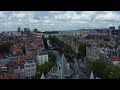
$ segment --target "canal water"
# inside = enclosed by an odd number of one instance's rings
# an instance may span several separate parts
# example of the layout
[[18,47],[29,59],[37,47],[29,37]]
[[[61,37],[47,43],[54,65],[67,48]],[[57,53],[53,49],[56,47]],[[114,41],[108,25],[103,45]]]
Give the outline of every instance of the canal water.
[[[59,61],[62,55],[59,50],[52,50],[53,52],[56,56],[56,63]],[[51,45],[49,40],[47,40],[47,43],[49,47],[52,47],[52,45]]]

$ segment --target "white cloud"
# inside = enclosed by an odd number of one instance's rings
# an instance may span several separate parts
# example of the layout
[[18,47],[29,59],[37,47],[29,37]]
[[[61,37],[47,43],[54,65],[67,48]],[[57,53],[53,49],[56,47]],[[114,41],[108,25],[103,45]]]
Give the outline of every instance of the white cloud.
[[120,14],[118,14],[114,12],[109,11],[107,12],[106,12],[102,14],[97,15],[95,18],[97,20],[110,21],[120,21]]
[[64,14],[59,14],[54,16],[54,19],[58,19],[61,20],[59,19],[64,20],[73,20],[80,19],[80,15],[79,15],[74,11],[67,11],[69,12],[65,12]]
[[62,14],[66,11],[48,11],[48,13],[53,14]]
[[6,16],[3,12],[0,12],[0,19],[4,19],[7,18],[7,14]]
[[[42,12],[32,11],[6,11],[8,12],[1,11],[0,14],[0,28],[3,28],[3,26],[7,28],[7,27],[12,28],[17,28],[17,26],[25,27],[27,25],[31,27],[32,28],[37,28],[42,30],[47,29],[51,30],[53,29],[58,30],[62,29],[62,30],[66,29],[70,29],[89,28],[99,28],[108,27],[110,25],[118,26],[120,21],[120,14],[116,12],[110,11],[78,11],[49,11],[45,12],[41,11]],[[48,13],[46,14],[41,14],[39,13]]]

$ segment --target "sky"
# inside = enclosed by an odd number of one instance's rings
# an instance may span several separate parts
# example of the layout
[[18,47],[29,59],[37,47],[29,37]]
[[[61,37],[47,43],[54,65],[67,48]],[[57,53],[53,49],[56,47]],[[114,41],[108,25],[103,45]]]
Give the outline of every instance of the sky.
[[120,11],[0,11],[0,32],[3,31],[16,31],[17,29],[17,27],[21,27],[22,30],[24,27],[28,27],[32,30],[36,28],[40,31],[48,31],[57,30],[55,31],[64,30],[70,30],[87,29],[104,28],[109,28],[109,26],[115,26],[117,29],[120,24]]

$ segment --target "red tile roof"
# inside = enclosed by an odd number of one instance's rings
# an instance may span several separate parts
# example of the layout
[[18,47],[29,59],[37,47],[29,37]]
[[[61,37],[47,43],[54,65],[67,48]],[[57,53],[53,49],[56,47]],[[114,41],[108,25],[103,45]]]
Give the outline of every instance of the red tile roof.
[[30,44],[25,45],[29,48],[33,48],[34,46],[31,44]]
[[35,42],[35,45],[40,46],[44,45],[44,42],[41,40],[39,40]]
[[112,57],[112,61],[120,61],[120,57]]
[[0,58],[3,58],[5,55],[6,54],[0,54]]
[[32,40],[32,37],[29,37],[28,40]]
[[21,50],[21,46],[13,45],[12,47],[12,51],[15,52],[20,52]]
[[19,64],[23,64],[24,63],[26,59],[31,59],[33,57],[26,55],[22,55],[18,58]]
[[21,49],[21,46],[14,45],[13,44],[12,49]]
[[0,77],[0,79],[13,79],[15,77],[15,73],[8,73],[6,74],[4,75],[6,76]]
[[19,49],[14,49],[13,52],[21,52],[23,50]]
[[10,61],[16,61],[18,59],[16,58],[10,58]]

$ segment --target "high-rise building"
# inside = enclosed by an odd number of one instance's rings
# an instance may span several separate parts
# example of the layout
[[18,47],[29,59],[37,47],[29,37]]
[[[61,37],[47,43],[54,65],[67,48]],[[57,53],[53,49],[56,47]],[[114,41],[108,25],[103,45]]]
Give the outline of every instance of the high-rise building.
[[18,32],[20,32],[20,27],[18,27]]
[[112,26],[108,28],[111,30],[115,30],[115,28],[116,27]]
[[37,29],[34,29],[34,32],[37,32]]
[[109,27],[110,32],[110,36],[112,36],[114,31],[115,31],[115,27],[114,26],[110,26],[112,27]]
[[118,26],[118,30],[120,30],[120,26]]
[[24,32],[27,32],[28,28],[24,28]]

